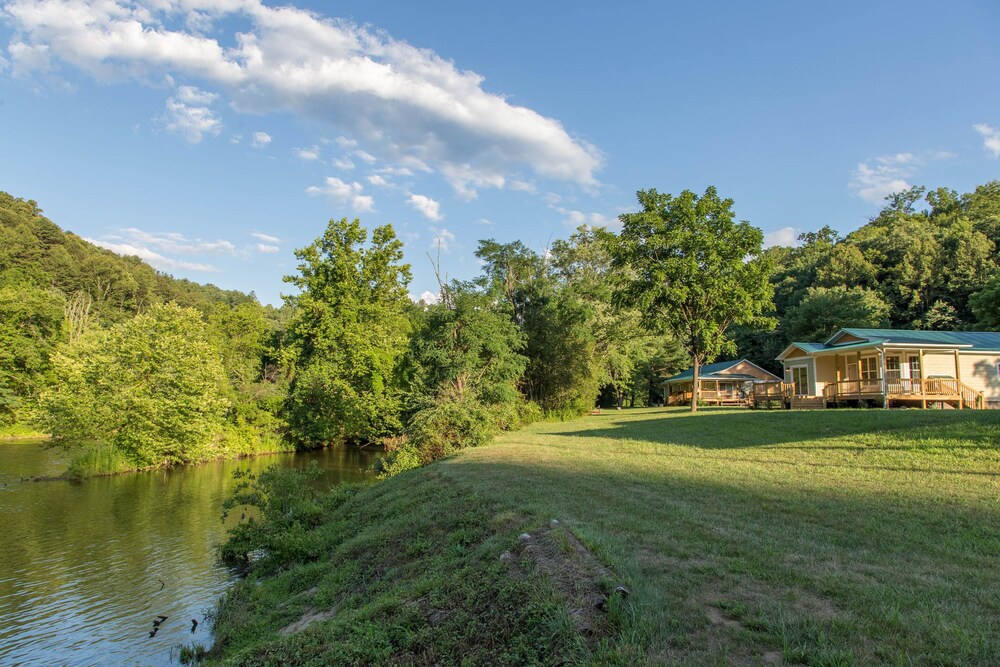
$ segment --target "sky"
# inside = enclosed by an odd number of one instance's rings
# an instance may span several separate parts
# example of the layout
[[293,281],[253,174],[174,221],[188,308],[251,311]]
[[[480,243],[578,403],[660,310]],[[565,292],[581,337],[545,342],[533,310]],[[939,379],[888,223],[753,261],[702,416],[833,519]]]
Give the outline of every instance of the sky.
[[636,210],[636,190],[703,192],[710,185],[734,201],[735,214],[764,230],[766,244],[793,244],[798,234],[828,225],[845,234],[877,214],[886,195],[915,185],[970,191],[1000,175],[1000,3],[983,2],[599,2],[389,2],[376,0],[279,4],[257,0],[0,0],[0,190],[36,202],[56,224],[115,252],[138,255],[168,274],[249,292],[276,306],[291,289],[281,278],[297,271],[294,250],[310,244],[332,219],[358,217],[367,228],[392,223],[413,266],[412,297],[431,297],[437,289],[432,257],[450,279],[468,279],[480,272],[474,253],[479,239],[520,240],[540,252],[582,224],[616,226],[619,214]]

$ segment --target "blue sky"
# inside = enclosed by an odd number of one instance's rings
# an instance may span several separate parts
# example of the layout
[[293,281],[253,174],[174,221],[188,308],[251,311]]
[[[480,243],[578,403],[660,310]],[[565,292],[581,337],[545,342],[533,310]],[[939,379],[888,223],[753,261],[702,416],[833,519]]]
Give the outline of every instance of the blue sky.
[[273,4],[254,0],[0,1],[0,189],[38,201],[48,216],[66,229],[119,251],[139,255],[171,274],[256,293],[264,302],[280,303],[281,277],[295,270],[293,249],[310,243],[332,218],[359,217],[367,227],[391,222],[405,242],[416,296],[436,286],[427,253],[441,245],[441,264],[450,277],[467,278],[479,272],[474,252],[478,239],[521,240],[540,250],[581,223],[614,225],[618,213],[634,209],[636,189],[703,191],[710,184],[735,201],[736,214],[764,230],[770,242],[792,242],[798,233],[827,225],[848,233],[877,212],[883,195],[910,185],[945,186],[964,192],[1000,176],[1000,5],[994,2],[685,3],[530,2],[364,2]]

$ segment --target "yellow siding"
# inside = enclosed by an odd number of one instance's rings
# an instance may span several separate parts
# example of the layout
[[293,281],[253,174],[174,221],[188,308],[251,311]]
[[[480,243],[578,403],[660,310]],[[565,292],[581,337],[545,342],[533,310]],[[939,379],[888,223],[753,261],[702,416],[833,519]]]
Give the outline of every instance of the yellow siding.
[[815,359],[815,371],[816,375],[815,384],[815,390],[818,396],[822,394],[826,385],[836,381],[836,356],[817,356]]
[[[955,378],[956,374],[953,352],[943,353],[935,353],[925,352],[923,357],[924,365],[922,372],[922,377],[927,378],[933,376],[943,376]],[[964,370],[962,374],[964,379],[965,374]]]
[[[1000,360],[1000,354],[965,353],[960,355],[961,378],[964,383],[975,389],[983,391],[986,402],[1000,402],[1000,380],[997,365]],[[996,404],[988,407],[1000,407]]]
[[794,358],[810,356],[808,354],[799,348],[796,347],[787,354],[786,358]]

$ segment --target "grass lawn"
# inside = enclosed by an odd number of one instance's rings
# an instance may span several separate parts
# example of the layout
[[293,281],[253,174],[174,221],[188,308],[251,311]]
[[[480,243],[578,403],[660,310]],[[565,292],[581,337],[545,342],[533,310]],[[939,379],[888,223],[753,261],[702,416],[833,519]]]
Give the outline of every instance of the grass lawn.
[[[600,662],[708,665],[804,664],[809,665],[1000,665],[1000,411],[842,410],[789,412],[707,409],[692,417],[685,410],[651,409],[606,413],[561,423],[541,423],[355,493],[323,528],[326,544],[318,561],[256,584],[239,587],[220,614],[218,658],[237,664],[271,664],[259,656],[278,656],[288,664],[323,664],[289,656],[319,656],[323,645],[345,647],[348,627],[402,628],[379,654],[342,654],[343,663],[388,660],[423,664],[472,662]],[[567,587],[548,586],[552,571],[528,565],[524,577],[513,576],[497,555],[516,546],[519,531],[544,531],[554,517],[632,592],[625,600],[614,599],[608,626],[599,641],[574,636],[573,613],[560,608]],[[276,634],[291,618],[332,609],[328,617],[290,639]],[[443,643],[426,632],[459,608],[467,615]],[[309,588],[325,596],[280,613],[275,608]],[[238,622],[254,628],[239,635],[225,613],[237,603],[250,614]],[[474,652],[485,640],[505,645],[492,654]],[[506,649],[545,641],[538,651]],[[404,623],[399,609],[417,609]]]

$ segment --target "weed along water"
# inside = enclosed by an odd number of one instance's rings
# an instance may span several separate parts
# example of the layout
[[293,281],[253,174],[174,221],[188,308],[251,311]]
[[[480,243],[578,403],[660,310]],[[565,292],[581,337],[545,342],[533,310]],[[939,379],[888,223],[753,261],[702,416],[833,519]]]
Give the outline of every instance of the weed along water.
[[172,470],[91,479],[81,482],[21,482],[22,478],[56,475],[66,469],[66,457],[36,441],[0,442],[0,665],[177,665],[177,645],[195,643],[211,645],[211,624],[203,621],[234,575],[215,563],[215,546],[223,539],[222,504],[234,482],[232,472],[238,468],[259,471],[272,464],[303,467],[315,459],[325,472],[321,485],[365,480],[375,454],[353,449],[332,449],[207,464]]

